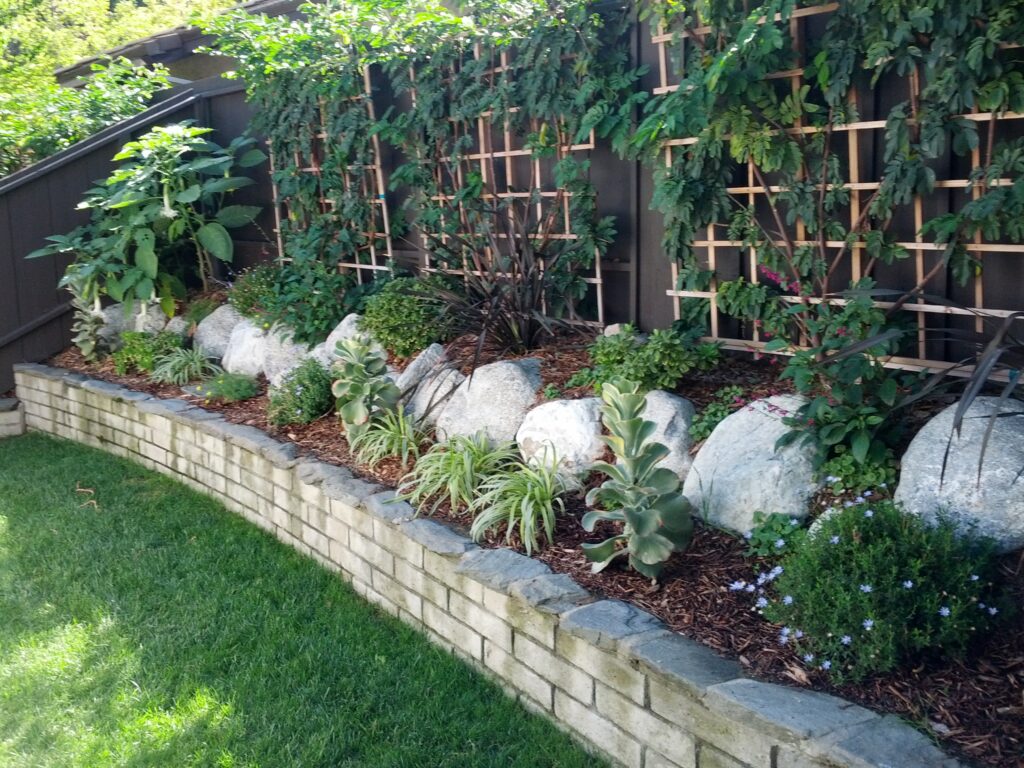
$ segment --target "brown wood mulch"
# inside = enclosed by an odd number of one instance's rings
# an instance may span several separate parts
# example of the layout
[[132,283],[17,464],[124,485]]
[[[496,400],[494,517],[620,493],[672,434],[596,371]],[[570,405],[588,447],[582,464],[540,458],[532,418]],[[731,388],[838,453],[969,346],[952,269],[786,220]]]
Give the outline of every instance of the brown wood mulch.
[[[568,574],[596,596],[627,600],[662,619],[668,626],[738,661],[756,678],[833,693],[873,709],[896,714],[929,733],[944,749],[974,763],[1009,768],[1024,767],[1024,610],[982,641],[968,660],[932,659],[912,668],[841,686],[832,685],[821,671],[807,670],[794,652],[778,643],[778,629],[753,610],[751,596],[727,589],[732,581],[745,580],[771,566],[746,556],[744,541],[699,523],[690,549],[671,558],[659,586],[624,568],[593,575],[578,545],[584,541],[600,541],[608,531],[584,532],[578,522],[584,508],[581,494],[567,498],[567,514],[558,520],[554,543],[534,554],[555,571]],[[265,389],[257,398],[233,404],[196,403],[223,414],[227,420],[261,428],[277,438],[295,443],[303,454],[352,468],[363,477],[395,487],[405,471],[393,459],[371,468],[357,463],[333,417],[325,417],[311,424],[277,428],[267,423]],[[789,390],[777,380],[777,364],[728,356],[714,373],[689,378],[678,390],[700,407],[708,402],[719,388],[738,383],[752,399]],[[153,384],[141,376],[116,376],[111,365],[89,365],[74,349],[54,357],[49,363],[162,397],[184,397],[179,388]],[[542,360],[543,383],[561,386],[586,360],[584,346],[577,352],[568,339],[530,353]],[[1024,553],[1005,557],[1000,566],[1017,605],[1024,606]],[[470,519],[443,507],[436,516],[466,530]],[[471,339],[452,355],[463,366],[473,353]],[[506,546],[503,534],[481,542],[486,546]]]

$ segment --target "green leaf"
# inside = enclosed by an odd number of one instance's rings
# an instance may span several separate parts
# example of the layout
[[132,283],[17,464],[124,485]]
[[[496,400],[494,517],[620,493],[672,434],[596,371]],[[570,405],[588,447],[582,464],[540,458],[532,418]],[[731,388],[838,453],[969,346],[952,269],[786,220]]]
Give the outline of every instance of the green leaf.
[[191,203],[196,201],[200,196],[202,190],[201,186],[197,184],[194,184],[175,195],[175,200],[180,203]]
[[871,445],[871,438],[870,434],[867,430],[861,429],[856,432],[851,442],[851,452],[858,463],[864,463]]
[[262,163],[267,159],[267,155],[262,150],[253,148],[249,150],[238,158],[237,163],[240,167],[245,168],[253,167]]
[[136,244],[135,259],[136,264],[142,271],[145,276],[151,280],[156,280],[158,269],[158,259],[155,252],[155,234],[152,230],[148,229],[139,229],[134,232],[134,239]]
[[201,246],[219,260],[230,263],[233,257],[233,242],[230,235],[221,223],[209,222],[201,227],[197,232],[197,238]]
[[231,205],[223,208],[217,213],[215,217],[217,221],[225,227],[230,228],[236,228],[252,222],[262,209],[258,206]]

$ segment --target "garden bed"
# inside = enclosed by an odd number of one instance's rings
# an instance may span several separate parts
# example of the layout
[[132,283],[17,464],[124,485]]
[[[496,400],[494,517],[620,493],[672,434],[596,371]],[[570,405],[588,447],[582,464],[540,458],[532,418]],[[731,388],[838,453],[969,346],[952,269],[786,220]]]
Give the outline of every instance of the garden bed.
[[[935,660],[918,668],[871,678],[857,685],[833,686],[823,673],[809,670],[791,650],[778,643],[778,629],[754,612],[750,596],[727,589],[733,581],[751,578],[756,562],[745,556],[743,542],[716,529],[699,525],[691,548],[670,560],[660,588],[654,590],[646,578],[629,571],[592,574],[578,544],[602,539],[601,531],[586,535],[577,522],[584,506],[577,495],[568,500],[569,513],[558,522],[554,544],[537,555],[555,571],[568,574],[596,595],[627,600],[662,619],[667,625],[740,662],[751,673],[760,678],[830,692],[880,711],[901,715],[930,734],[945,747],[979,763],[1006,767],[1019,765],[1024,736],[1024,630],[1019,617],[1003,627],[999,635],[985,638],[971,661]],[[253,426],[296,445],[301,452],[332,464],[348,466],[368,478],[394,487],[403,471],[392,458],[373,468],[357,465],[332,415],[310,424],[276,428],[267,423],[264,395],[255,399],[229,405],[204,404],[205,408],[219,412],[230,422]],[[775,372],[771,364],[730,357],[715,372],[715,377],[680,386],[682,391],[699,403],[723,383],[741,381],[759,395],[773,392]],[[64,367],[159,396],[180,395],[180,390],[153,385],[142,377],[117,377],[109,368],[87,365],[71,350],[54,361]],[[1024,571],[1019,556],[1007,556],[1000,564],[1016,605],[1024,601]],[[437,516],[465,529],[470,519],[441,510]],[[485,540],[484,546],[504,546],[504,537]]]

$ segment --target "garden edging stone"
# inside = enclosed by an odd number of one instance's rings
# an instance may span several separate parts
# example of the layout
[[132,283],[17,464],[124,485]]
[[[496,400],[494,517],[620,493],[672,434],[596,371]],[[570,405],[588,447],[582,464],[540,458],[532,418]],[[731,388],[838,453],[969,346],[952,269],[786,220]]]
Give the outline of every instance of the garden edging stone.
[[344,468],[297,456],[293,445],[281,443],[256,429],[233,424],[179,400],[162,400],[41,366],[25,365],[14,368],[27,428],[69,438],[133,460],[219,499],[225,506],[341,576],[363,597],[418,629],[493,678],[530,708],[556,721],[588,747],[629,768],[837,768],[957,766],[922,735],[892,716],[883,717],[835,697],[743,678],[739,665],[684,637],[669,632],[659,620],[630,604],[613,600],[596,600],[565,574],[552,574],[546,565],[508,549],[483,549],[454,529],[431,519],[409,519],[410,507],[379,486],[356,477]]

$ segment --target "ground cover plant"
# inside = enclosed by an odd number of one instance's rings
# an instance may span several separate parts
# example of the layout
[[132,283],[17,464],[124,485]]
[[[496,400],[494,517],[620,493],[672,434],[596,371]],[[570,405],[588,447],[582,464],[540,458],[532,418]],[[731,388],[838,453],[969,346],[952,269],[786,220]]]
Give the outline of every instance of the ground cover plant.
[[256,380],[252,377],[241,374],[222,372],[217,375],[205,380],[195,388],[196,394],[202,398],[207,403],[212,402],[231,403],[249,399],[256,396],[259,391],[259,386]]
[[213,377],[222,372],[220,366],[213,362],[201,347],[195,346],[188,348],[178,348],[156,358],[150,378],[157,383],[175,384],[180,386],[207,377]]
[[133,372],[152,374],[158,360],[173,352],[182,348],[183,342],[180,336],[170,332],[149,333],[140,331],[128,331],[121,334],[121,347],[111,355],[117,374],[122,375]]
[[512,766],[588,767],[600,764],[549,723],[524,711],[498,688],[406,626],[368,605],[337,577],[227,511],[217,503],[178,484],[92,449],[34,435],[0,441],[0,676],[0,762],[12,768],[40,765],[233,766]]

